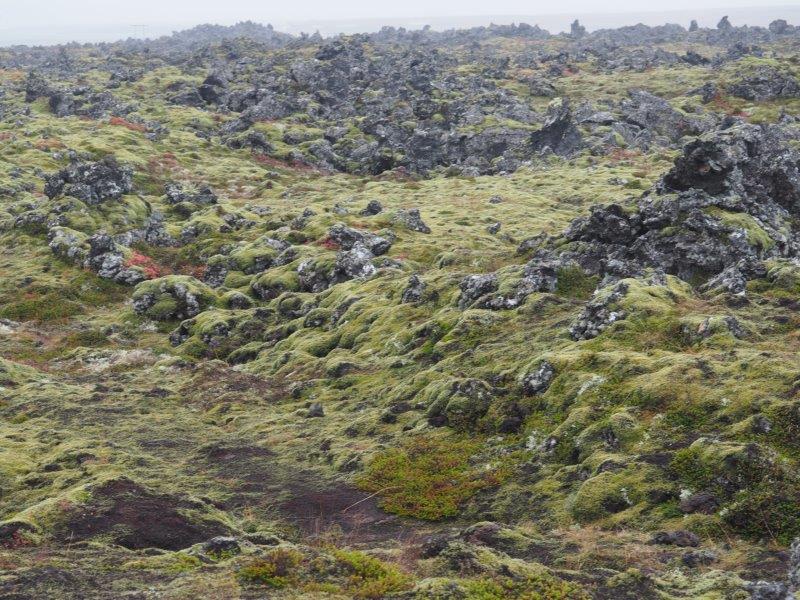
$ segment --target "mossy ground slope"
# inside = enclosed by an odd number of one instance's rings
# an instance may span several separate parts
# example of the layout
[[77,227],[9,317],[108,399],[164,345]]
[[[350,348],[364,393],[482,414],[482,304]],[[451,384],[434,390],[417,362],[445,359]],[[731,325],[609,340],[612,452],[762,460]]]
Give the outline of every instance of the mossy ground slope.
[[[229,147],[210,135],[232,115],[166,102],[170,83],[202,82],[206,68],[189,65],[156,67],[114,90],[117,99],[137,106],[126,118],[56,117],[44,98],[25,104],[25,70],[0,69],[0,364],[0,598],[747,598],[746,581],[784,578],[787,546],[800,532],[799,269],[789,261],[773,260],[765,277],[749,282],[745,302],[703,292],[671,275],[663,286],[632,278],[618,308],[627,315],[592,340],[574,341],[568,332],[599,282],[579,270],[560,272],[555,290],[530,294],[517,308],[497,311],[459,306],[462,280],[472,274],[497,273],[499,292],[515,288],[529,256],[522,241],[544,234],[556,236],[594,204],[617,203],[627,209],[672,166],[676,150],[614,148],[605,153],[537,157],[513,173],[470,177],[441,170],[424,177],[397,169],[373,176],[327,172],[296,160],[309,125],[302,115],[254,124],[275,146],[270,155]],[[587,60],[557,82],[558,93],[575,100],[618,101],[632,88],[648,89],[690,115],[701,103],[687,91],[760,65],[748,57],[717,71],[684,64],[619,74]],[[83,241],[100,230],[115,236],[146,226],[155,213],[178,244],[156,245],[140,239],[124,249],[124,264],[145,274],[136,288],[101,277],[49,248],[48,228],[55,224]],[[131,192],[101,203],[45,196],[42,175],[67,167],[71,154],[95,161],[111,155],[134,172]],[[320,291],[302,278],[306,264],[322,274],[335,269],[339,247],[329,233],[338,224],[393,239],[369,276],[342,279]],[[719,95],[721,111],[773,123],[798,100],[747,101]],[[692,531],[713,560],[685,558],[691,549],[646,543],[659,530]],[[209,185],[219,200],[208,205],[171,202],[164,192],[170,182],[195,192]],[[484,44],[492,53],[522,53],[537,44],[558,49],[558,40],[529,41],[499,36]],[[108,78],[93,47],[75,47],[74,59],[90,65],[79,77],[85,86]],[[762,60],[796,73],[793,48],[777,43]],[[554,369],[549,388],[530,394],[523,380],[546,362]],[[417,207],[430,233],[410,228],[402,215]],[[425,284],[414,302],[402,300],[413,274]],[[512,70],[503,84],[517,90],[531,73]],[[205,276],[225,256],[223,280],[212,287]],[[729,216],[730,225],[758,234],[758,224]],[[309,48],[273,50],[286,63]],[[525,90],[523,96],[538,111],[549,103]],[[373,199],[383,204],[378,215],[361,213]],[[443,51],[462,56],[469,48],[452,45]],[[680,48],[712,56],[714,47]],[[169,132],[148,136],[151,121]],[[189,290],[198,310],[175,289]]]

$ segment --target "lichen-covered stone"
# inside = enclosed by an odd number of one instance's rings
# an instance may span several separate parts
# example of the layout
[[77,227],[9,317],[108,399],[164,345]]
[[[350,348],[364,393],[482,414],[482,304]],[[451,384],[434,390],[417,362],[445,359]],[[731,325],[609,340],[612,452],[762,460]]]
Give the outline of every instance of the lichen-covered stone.
[[172,275],[140,283],[135,289],[132,297],[133,307],[138,314],[146,316],[157,321],[180,320],[196,316],[213,303],[216,299],[214,292],[204,284],[192,277]]

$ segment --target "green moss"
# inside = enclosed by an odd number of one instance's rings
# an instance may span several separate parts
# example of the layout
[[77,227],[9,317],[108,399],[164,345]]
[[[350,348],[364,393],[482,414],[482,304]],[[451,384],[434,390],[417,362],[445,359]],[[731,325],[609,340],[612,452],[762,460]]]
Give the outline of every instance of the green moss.
[[27,321],[51,321],[64,319],[83,313],[84,309],[80,303],[65,299],[56,293],[50,293],[42,295],[33,294],[29,297],[0,307],[0,317],[14,320]]
[[625,571],[609,578],[605,585],[605,590],[611,597],[623,600],[655,600],[662,597],[656,586],[656,582],[650,577],[639,570],[634,568],[630,568]]
[[772,541],[785,546],[789,545],[800,533],[800,484],[795,477],[778,483],[772,482],[764,482],[737,495],[731,504],[725,507],[721,513],[723,520],[741,534],[755,540],[763,539],[766,534]]
[[777,402],[766,410],[767,415],[772,425],[771,429],[769,433],[772,438],[777,440],[785,446],[787,450],[794,451],[796,441],[800,435],[800,403],[796,400]]
[[705,211],[719,219],[726,226],[742,230],[746,233],[748,242],[754,246],[761,250],[768,250],[772,248],[775,243],[771,237],[761,228],[751,216],[744,213],[726,211],[715,207],[711,207]]
[[463,583],[466,600],[588,600],[589,596],[579,585],[559,579],[546,573],[519,579],[514,579],[501,577],[472,580],[468,580]]
[[139,283],[134,290],[132,297],[135,306],[142,314],[157,321],[165,321],[190,317],[207,308],[217,301],[217,295],[215,291],[193,277],[181,275],[170,275]]
[[239,569],[237,575],[242,582],[253,585],[262,585],[274,588],[282,588],[298,581],[298,568],[304,556],[294,549],[277,548],[267,553],[266,557],[251,560]]
[[685,398],[681,399],[673,399],[664,415],[664,421],[666,426],[677,433],[689,433],[701,430],[705,427],[713,417],[714,412],[717,407],[713,402],[709,402],[697,401],[692,398]]
[[589,299],[597,286],[598,280],[598,276],[589,276],[580,268],[576,266],[572,267],[562,268],[557,271],[557,278],[556,293],[562,296],[583,300]]
[[[487,412],[492,402],[492,397],[490,389],[484,382],[477,380],[444,379],[432,382],[418,396],[419,400],[429,405],[427,413],[429,419],[436,421],[440,420],[458,430],[470,430],[475,429],[478,422]],[[435,352],[433,345],[428,346],[429,340],[416,355]]]
[[724,505],[719,513],[726,522],[742,534],[756,538],[765,533],[780,543],[786,543],[800,532],[800,521],[797,517],[800,494],[800,483],[792,469],[777,461],[756,444],[747,445],[712,441],[701,437],[689,447],[676,453],[670,467],[677,477],[692,490],[711,491]]
[[581,485],[570,504],[570,512],[579,523],[590,523],[620,513],[634,514],[649,505],[652,492],[665,487],[659,471],[647,465],[632,465],[620,471],[605,471],[588,479]]
[[271,270],[260,275],[252,281],[251,286],[254,293],[259,297],[266,299],[274,298],[288,291],[299,291],[300,287],[298,275],[295,268],[294,270]]
[[345,571],[346,577],[345,589],[353,598],[370,599],[377,600],[391,594],[401,592],[411,587],[411,579],[394,566],[385,563],[362,552],[342,550],[334,550],[333,555]]
[[472,467],[469,461],[478,448],[477,442],[460,439],[418,437],[399,448],[386,450],[372,458],[364,474],[359,478],[359,485],[362,489],[378,494],[381,498],[381,505],[387,511],[429,520],[438,520],[456,515],[461,504],[478,491],[496,484],[498,472]]
[[695,490],[705,489],[717,492],[724,497],[730,494],[731,490],[747,488],[761,481],[768,474],[765,470],[768,460],[761,448],[754,444],[748,445],[729,442],[716,442],[707,438],[700,438],[690,446],[676,453],[670,466],[672,471],[686,484]]
[[[376,177],[317,172],[280,162],[294,151],[307,152],[325,130],[312,100],[306,112],[254,125],[277,149],[264,157],[205,138],[235,116],[165,103],[171,82],[194,87],[232,50],[242,57],[240,75],[253,80],[263,59],[273,73],[288,74],[297,60],[313,59],[314,43],[271,49],[242,39],[208,46],[191,65],[157,68],[113,90],[115,97],[138,108],[131,116],[164,124],[170,133],[156,140],[103,119],[56,118],[42,100],[23,110],[24,72],[0,68],[10,120],[0,123],[0,316],[27,323],[0,326],[0,517],[33,526],[27,544],[48,543],[45,554],[28,547],[0,548],[0,565],[32,586],[71,565],[109,580],[120,595],[152,588],[174,598],[258,596],[381,597],[399,593],[422,598],[581,598],[581,593],[536,567],[536,560],[552,561],[570,581],[585,581],[592,594],[609,598],[712,597],[740,593],[741,584],[712,574],[759,561],[753,539],[786,543],[797,531],[797,364],[799,269],[788,260],[770,260],[768,277],[748,284],[749,303],[731,306],[670,276],[665,287],[628,279],[629,293],[614,306],[628,315],[594,340],[574,343],[567,331],[598,282],[575,267],[560,270],[555,294],[533,294],[517,310],[457,310],[459,281],[468,273],[498,273],[501,293],[512,293],[527,260],[515,250],[526,237],[558,234],[599,199],[633,208],[635,191],[649,187],[670,167],[676,150],[587,152],[572,158],[538,158],[506,176],[465,177],[440,169],[427,178],[395,172]],[[49,536],[71,507],[83,511],[87,483],[130,473],[166,493],[191,492],[205,506],[224,506],[232,531],[284,530],[285,512],[340,491],[350,476],[395,513],[430,519],[530,521],[543,530],[559,528],[544,557],[504,531],[494,548],[470,540],[445,557],[423,560],[381,539],[381,556],[400,559],[408,575],[371,556],[334,554],[327,541],[373,546],[358,527],[317,531],[320,544],[295,548],[303,558],[284,561],[265,546],[242,543],[243,556],[200,565],[187,552],[135,557],[101,537],[79,547],[59,547]],[[684,93],[712,81],[721,89],[749,69],[768,66],[795,73],[790,44],[766,42],[764,61],[732,62],[719,71],[682,64],[612,73],[595,61],[576,61],[557,84],[575,102],[617,106],[631,88],[646,89],[667,98],[681,114],[744,112],[752,122],[772,121],[800,107],[797,98],[755,103],[722,95],[706,105]],[[174,277],[201,276],[204,265],[229,269],[222,287],[213,290],[191,278],[186,285],[202,297],[199,314],[188,317],[174,288],[157,279],[136,290],[100,280],[63,253],[102,228],[115,235],[141,227],[157,211],[180,247],[134,246]],[[514,60],[521,53],[558,54],[570,44],[564,37],[541,40],[487,31],[478,49],[454,42],[440,48],[442,65],[454,76],[490,77],[496,89],[543,113],[548,100],[531,97],[527,82],[547,69]],[[329,228],[338,221],[363,230],[393,229],[392,263],[366,281],[343,282],[320,294],[301,292],[297,266],[309,258],[329,272],[337,251],[323,241]],[[135,168],[135,193],[99,206],[45,199],[39,174],[66,165],[66,150],[117,157]],[[642,530],[679,527],[731,542],[713,569],[677,569],[652,562],[652,546],[639,553]],[[167,181],[211,186],[221,199],[218,206],[167,205],[162,192]],[[64,50],[80,67],[81,85],[106,86],[109,66],[93,47],[71,46]],[[708,211],[726,227],[744,232],[758,252],[773,249],[761,226],[745,215],[714,208]],[[722,504],[713,515],[682,514],[678,494],[683,489],[714,492]],[[556,366],[556,377],[544,394],[522,398],[519,379],[545,360]],[[337,152],[371,142],[365,119],[345,119]],[[466,131],[472,137],[499,130],[531,131],[536,127],[494,114]],[[392,214],[418,206],[435,235],[418,234],[392,222]],[[450,102],[465,99],[436,88],[433,122],[446,124]],[[276,267],[268,237],[292,243],[296,261]],[[422,302],[403,303],[400,296],[413,272],[427,285]],[[55,252],[48,247],[48,222],[75,239]],[[400,101],[396,119],[410,133],[421,125]],[[748,335],[735,340],[722,319],[733,313]],[[508,70],[484,69],[485,56],[512,57]],[[128,306],[150,291],[155,300],[137,317]],[[385,205],[379,216],[358,214],[371,198]],[[325,405],[325,418],[305,419],[310,401]],[[623,148],[623,139],[608,126],[594,132]],[[168,335],[179,326],[190,337],[174,349]],[[254,308],[232,309],[229,301],[243,292]],[[16,218],[29,211],[41,222],[19,229]],[[692,42],[691,47],[711,58],[720,48]],[[121,54],[114,60],[136,66],[142,56]],[[363,102],[382,102],[381,91],[368,89]],[[62,589],[30,589],[31,594],[59,596]],[[683,55],[684,42],[656,46]],[[301,225],[296,219],[307,207],[317,213]],[[494,221],[503,223],[498,236],[485,231]],[[375,57],[375,46],[365,41],[364,56]],[[676,451],[703,433],[706,441]],[[9,51],[0,50],[0,62],[11,64]],[[642,569],[614,574],[629,563]],[[356,507],[331,517],[345,520]],[[36,561],[38,577],[25,573]]]

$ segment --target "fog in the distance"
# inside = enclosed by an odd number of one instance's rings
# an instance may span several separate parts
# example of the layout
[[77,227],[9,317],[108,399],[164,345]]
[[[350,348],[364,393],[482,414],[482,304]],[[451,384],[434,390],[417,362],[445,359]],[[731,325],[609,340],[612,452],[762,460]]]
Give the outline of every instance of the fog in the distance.
[[416,29],[430,24],[435,30],[517,22],[536,24],[552,32],[568,30],[571,20],[578,17],[589,30],[637,24],[657,25],[669,22],[687,25],[694,18],[703,26],[713,27],[722,15],[729,15],[732,23],[765,26],[777,17],[800,24],[800,6],[794,1],[773,0],[770,6],[750,6],[754,0],[720,2],[716,0],[679,0],[651,2],[645,12],[639,0],[616,0],[600,3],[589,0],[562,0],[554,9],[552,3],[511,0],[491,2],[467,0],[436,2],[410,1],[394,4],[349,0],[335,3],[312,0],[294,3],[255,2],[251,0],[232,0],[225,2],[205,0],[161,2],[142,0],[134,4],[117,4],[92,0],[73,0],[66,2],[51,0],[29,0],[4,7],[0,31],[0,45],[111,41],[132,37],[153,38],[203,23],[231,24],[245,20],[272,24],[278,30],[293,33],[320,31],[324,35],[374,31],[386,25]]

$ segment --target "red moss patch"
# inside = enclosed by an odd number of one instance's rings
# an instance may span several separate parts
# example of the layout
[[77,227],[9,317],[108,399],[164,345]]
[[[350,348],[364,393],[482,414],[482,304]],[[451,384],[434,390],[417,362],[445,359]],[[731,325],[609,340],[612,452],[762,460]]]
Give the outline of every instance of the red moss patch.
[[140,132],[145,132],[147,128],[143,125],[130,122],[122,118],[118,117],[111,117],[109,124],[113,126],[119,126],[123,127],[132,131]]
[[126,268],[137,267],[141,268],[147,279],[154,279],[169,274],[169,269],[168,269],[157,263],[151,258],[136,251],[134,251],[130,258],[125,263]]

